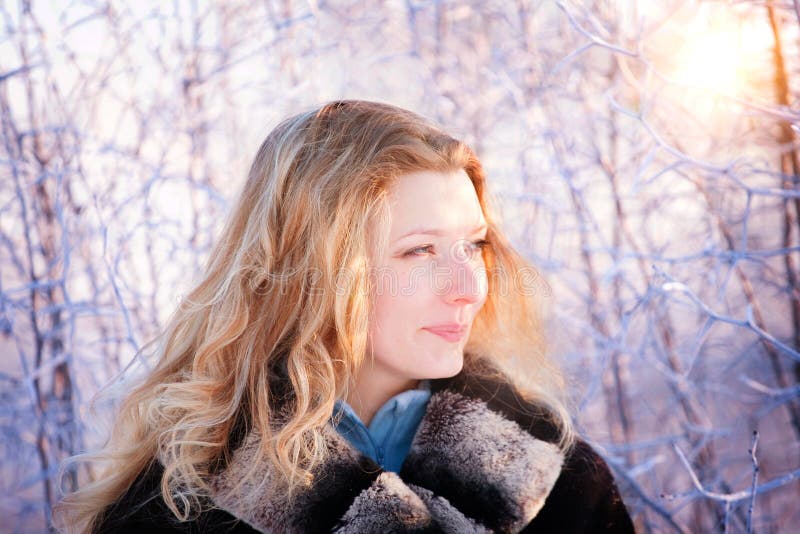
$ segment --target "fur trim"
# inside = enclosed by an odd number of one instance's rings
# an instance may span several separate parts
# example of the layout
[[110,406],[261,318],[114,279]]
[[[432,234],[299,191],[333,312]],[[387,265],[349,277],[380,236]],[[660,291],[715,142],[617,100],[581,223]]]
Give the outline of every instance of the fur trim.
[[314,484],[294,497],[290,503],[285,497],[276,497],[281,493],[272,491],[272,472],[251,472],[255,457],[260,454],[260,438],[254,433],[249,434],[243,444],[234,454],[231,462],[225,470],[211,480],[211,497],[217,507],[243,520],[258,531],[265,532],[300,532],[329,531],[338,519],[342,517],[360,492],[371,485],[381,472],[380,468],[370,459],[363,456],[346,442],[332,427],[326,426],[323,431],[330,457],[314,471]]
[[420,497],[427,507],[431,514],[435,519],[440,531],[446,534],[461,534],[466,533],[485,534],[489,534],[491,531],[478,524],[471,519],[467,517],[458,510],[444,498],[436,495],[429,490],[412,484],[407,485]]
[[425,503],[393,472],[383,472],[369,488],[363,491],[355,500],[334,532],[345,534],[401,532],[428,529],[432,526],[432,518]]
[[211,481],[212,499],[217,506],[262,532],[314,532],[334,529],[338,532],[515,532],[525,527],[538,513],[560,474],[563,458],[558,446],[535,437],[516,422],[520,414],[504,414],[490,408],[486,401],[461,392],[444,389],[433,394],[400,473],[384,472],[370,459],[363,456],[329,425],[323,430],[329,453],[327,459],[314,471],[314,483],[290,502],[270,490],[273,475],[268,472],[252,473],[253,460],[260,454],[260,438],[254,434],[248,435],[225,470]]
[[469,398],[455,392],[443,391],[432,397],[425,416],[418,430],[402,471],[407,481],[427,488],[446,499],[462,510],[469,510],[473,517],[490,528],[504,532],[516,532],[531,521],[542,507],[546,498],[559,476],[564,458],[559,449],[554,445],[535,438],[520,428],[518,424],[489,409],[483,401]]

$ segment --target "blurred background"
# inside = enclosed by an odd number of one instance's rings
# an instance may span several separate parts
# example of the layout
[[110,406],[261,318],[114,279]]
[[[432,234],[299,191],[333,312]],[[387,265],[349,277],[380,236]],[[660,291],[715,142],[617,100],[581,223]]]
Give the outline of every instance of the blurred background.
[[540,270],[550,346],[571,377],[577,427],[608,459],[640,532],[798,532],[800,528],[800,219],[800,143],[800,7],[796,0],[736,1],[453,0],[138,2],[13,0],[0,4],[0,532],[42,532],[48,530],[52,504],[91,472],[69,472],[59,481],[58,466],[65,457],[103,444],[115,400],[127,383],[123,376],[104,389],[128,364],[147,361],[136,353],[156,334],[198,274],[259,143],[279,120],[332,98],[363,98],[393,103],[432,117],[473,146],[484,162],[503,226],[515,244]]

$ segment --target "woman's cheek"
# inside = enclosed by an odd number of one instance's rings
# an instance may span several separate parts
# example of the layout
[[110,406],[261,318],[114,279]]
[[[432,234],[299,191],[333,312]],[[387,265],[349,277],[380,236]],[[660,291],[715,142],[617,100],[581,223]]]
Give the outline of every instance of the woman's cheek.
[[484,268],[481,274],[481,288],[482,294],[481,307],[485,302],[488,296],[489,284],[488,277]]

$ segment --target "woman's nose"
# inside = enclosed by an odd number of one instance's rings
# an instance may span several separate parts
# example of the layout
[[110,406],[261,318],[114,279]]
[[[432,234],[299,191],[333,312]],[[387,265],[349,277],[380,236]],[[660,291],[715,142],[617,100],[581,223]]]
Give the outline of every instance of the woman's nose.
[[488,283],[485,268],[483,262],[473,258],[461,259],[456,257],[451,259],[447,267],[447,275],[444,281],[445,285],[443,293],[445,300],[452,303],[471,304],[481,301],[485,298],[488,287]]

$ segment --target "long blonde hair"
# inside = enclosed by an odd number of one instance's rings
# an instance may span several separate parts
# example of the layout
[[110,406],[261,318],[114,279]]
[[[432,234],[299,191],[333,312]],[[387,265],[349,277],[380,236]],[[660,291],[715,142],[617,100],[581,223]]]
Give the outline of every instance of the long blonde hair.
[[550,407],[568,444],[571,426],[561,398],[563,381],[545,355],[535,295],[518,285],[520,273],[532,269],[503,238],[490,212],[481,163],[469,148],[417,114],[390,105],[360,101],[338,101],[285,120],[268,135],[258,151],[240,197],[211,256],[202,280],[183,300],[160,337],[157,366],[122,403],[108,443],[101,452],[79,458],[104,468],[98,478],[65,498],[56,510],[61,529],[90,532],[107,506],[118,499],[154,458],[164,465],[161,487],[164,500],[176,516],[185,520],[199,513],[210,474],[228,459],[236,442],[230,437],[254,430],[261,436],[262,456],[251,472],[271,470],[277,485],[274,489],[290,495],[311,482],[314,467],[323,460],[326,451],[321,431],[331,416],[335,400],[344,396],[366,354],[370,286],[368,250],[385,217],[389,187],[404,174],[422,170],[447,172],[464,168],[474,186],[489,227],[484,255],[489,276],[489,295],[473,326],[467,349],[466,365],[479,356],[530,363],[530,395]]

